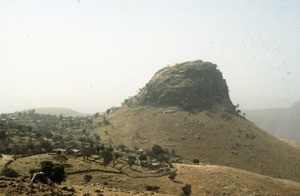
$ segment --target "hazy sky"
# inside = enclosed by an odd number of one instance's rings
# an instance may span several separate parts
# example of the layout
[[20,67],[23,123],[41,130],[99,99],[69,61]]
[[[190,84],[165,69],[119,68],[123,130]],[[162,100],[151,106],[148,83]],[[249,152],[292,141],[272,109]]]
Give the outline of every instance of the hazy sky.
[[265,0],[205,1],[147,0],[114,1],[86,0],[0,0],[0,112],[11,112],[28,108],[53,106],[71,108],[82,112],[91,113],[102,111],[114,105],[119,105],[126,98],[133,95],[148,82],[155,72],[167,65],[199,59],[217,64],[226,80],[230,90],[230,95],[234,104],[239,103],[242,109],[277,107],[287,107],[300,100],[300,1]]

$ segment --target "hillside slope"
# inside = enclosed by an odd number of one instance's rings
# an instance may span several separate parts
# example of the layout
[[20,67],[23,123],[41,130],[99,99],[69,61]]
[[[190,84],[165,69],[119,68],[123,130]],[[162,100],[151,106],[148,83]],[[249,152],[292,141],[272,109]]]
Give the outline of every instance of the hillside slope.
[[289,195],[293,196],[300,195],[300,184],[292,181],[276,179],[246,171],[232,168],[219,166],[215,165],[190,165],[176,164],[175,166],[178,170],[178,174],[177,178],[183,185],[188,183],[192,185],[192,193],[195,195]]
[[100,134],[103,141],[111,142],[115,145],[122,144],[129,146],[136,146],[147,149],[151,148],[154,144],[158,144],[170,150],[175,149],[177,153],[186,158],[191,159],[198,158],[200,162],[212,164],[223,165],[242,169],[278,178],[282,178],[300,181],[300,173],[295,171],[300,171],[300,151],[292,146],[274,137],[247,120],[235,115],[225,112],[221,112],[217,111],[209,113],[205,111],[196,113],[191,113],[175,107],[167,108],[162,108],[147,106],[143,107],[142,106],[134,108],[124,107],[109,115],[107,118],[111,124],[107,126],[96,129],[95,132]]
[[288,108],[276,109],[274,109],[251,110],[245,111],[247,119],[248,119],[252,121],[260,127],[266,130],[270,133],[276,136],[293,139],[294,140],[298,140],[300,141],[300,102],[299,102],[297,103],[296,103],[292,106]]
[[[300,183],[292,181],[273,178],[242,170],[223,166],[202,164],[198,165],[184,164],[172,164],[177,175],[174,181],[169,180],[167,175],[162,176],[141,178],[132,177],[121,172],[117,173],[108,172],[117,169],[110,167],[106,167],[89,163],[79,159],[67,160],[73,166],[67,170],[79,171],[83,168],[99,167],[104,170],[89,172],[74,172],[67,176],[67,180],[60,185],[51,186],[44,184],[36,183],[30,184],[30,177],[9,178],[0,175],[0,183],[1,185],[0,194],[5,195],[26,195],[30,194],[39,195],[99,195],[99,193],[106,195],[181,195],[181,188],[186,184],[191,184],[192,195],[283,195],[295,196],[300,194]],[[37,165],[44,159],[50,159],[48,154],[22,158],[15,160],[14,166],[18,166],[24,175],[28,175],[28,172],[23,171],[22,165],[30,166]],[[158,193],[151,191],[147,191],[146,186],[155,186],[159,187]],[[88,183],[83,183],[84,175],[91,175],[93,179]],[[137,172],[134,170],[128,170],[128,172]],[[105,186],[103,182],[106,182]]]
[[216,65],[201,60],[179,64],[159,70],[145,87],[135,96],[124,102],[123,106],[106,117],[109,125],[95,129],[94,133],[100,134],[103,141],[116,145],[122,144],[150,149],[156,143],[170,150],[174,150],[180,155],[189,159],[197,158],[204,163],[229,166],[279,178],[283,178],[300,181],[300,172],[300,151],[287,143],[274,137],[239,115],[230,100],[227,85]]
[[[177,171],[177,175],[174,182],[169,180],[167,176],[152,178],[131,178],[125,175],[107,174],[98,172],[88,173],[93,176],[91,183],[95,185],[93,186],[88,185],[81,186],[83,175],[78,174],[69,176],[67,182],[68,186],[74,186],[77,193],[83,193],[88,192],[92,195],[96,195],[93,189],[99,189],[96,184],[100,183],[104,179],[109,179],[109,183],[115,185],[109,189],[113,191],[111,193],[107,192],[103,195],[128,195],[129,192],[132,195],[146,195],[151,194],[144,189],[146,185],[156,186],[160,187],[158,193],[152,192],[151,195],[181,195],[182,190],[180,189],[186,184],[190,184],[192,189],[192,195],[202,196],[203,195],[283,195],[296,196],[300,194],[300,183],[287,180],[278,179],[269,177],[238,169],[214,165],[208,165],[202,164],[198,165],[180,164],[174,164],[174,167]],[[82,191],[77,192],[78,188]]]

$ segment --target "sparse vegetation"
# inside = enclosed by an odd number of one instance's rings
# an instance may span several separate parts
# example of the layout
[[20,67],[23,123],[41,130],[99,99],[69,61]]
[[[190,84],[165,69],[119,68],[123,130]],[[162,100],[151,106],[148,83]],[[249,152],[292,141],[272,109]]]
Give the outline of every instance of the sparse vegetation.
[[66,162],[68,159],[69,158],[65,155],[59,154],[55,156],[54,159],[59,162],[62,163]]
[[172,181],[174,181],[175,177],[176,179],[177,173],[176,171],[171,171],[169,174],[168,178]]
[[193,163],[195,164],[199,164],[200,163],[199,159],[193,159]]
[[130,167],[130,168],[135,164],[136,158],[135,156],[129,156],[127,162]]
[[161,188],[158,186],[150,185],[146,185],[145,187],[147,191],[152,191],[159,192],[157,191]]
[[[12,168],[16,171],[1,171],[7,176],[28,175],[28,170],[32,175],[36,174],[36,180],[50,185],[49,180],[59,184],[66,179],[66,172],[69,176],[66,185],[61,185],[65,191],[74,192],[74,188],[68,186],[74,183],[81,188],[86,186],[83,182],[99,188],[94,192],[100,193],[104,185],[110,188],[127,188],[126,192],[135,190],[142,191],[146,190],[156,192],[160,189],[162,193],[174,195],[182,191],[182,195],[191,195],[193,185],[193,194],[210,194],[214,188],[228,193],[233,190],[241,191],[233,182],[239,182],[239,186],[246,190],[253,190],[262,193],[257,189],[258,185],[251,189],[244,183],[252,180],[240,176],[241,172],[229,167],[228,171],[221,166],[215,167],[207,163],[222,164],[257,171],[258,166],[262,174],[266,174],[274,177],[287,178],[297,181],[300,176],[294,171],[298,168],[299,156],[295,150],[263,132],[236,114],[238,111],[227,98],[227,91],[218,94],[218,90],[228,90],[220,75],[212,73],[207,75],[217,78],[218,82],[207,82],[208,88],[213,88],[202,93],[198,92],[191,96],[205,96],[194,102],[182,95],[183,100],[178,104],[177,87],[173,89],[168,86],[170,81],[176,83],[182,80],[176,77],[184,71],[187,77],[199,77],[198,73],[178,68],[182,65],[178,64],[172,77],[166,76],[161,84],[152,80],[153,84],[168,85],[157,97],[149,97],[156,89],[148,89],[150,84],[141,90],[139,95],[128,99],[120,109],[115,107],[111,108],[104,114],[97,113],[92,116],[80,117],[72,117],[45,115],[36,114],[35,110],[16,114],[5,114],[0,124],[0,152],[4,154],[1,163],[3,168]],[[226,186],[229,190],[220,185],[225,176],[233,186]],[[204,85],[207,78],[203,78],[198,84]],[[205,65],[208,70],[215,70],[209,65]],[[200,161],[194,157],[199,157],[204,164],[198,165]],[[179,83],[178,87],[186,88],[183,83]],[[198,184],[203,184],[204,188],[199,189]],[[289,183],[278,180],[279,184]],[[205,107],[210,110],[201,112]],[[260,180],[263,176],[254,176]],[[266,154],[263,149],[270,149]],[[246,172],[245,176],[254,175]],[[228,185],[227,181],[221,184]],[[177,106],[168,108],[164,106]],[[266,158],[257,160],[262,156]],[[201,86],[200,90],[207,87]],[[183,156],[178,156],[177,151]],[[292,185],[297,188],[297,183]],[[152,101],[157,105],[151,105]],[[275,182],[273,178],[267,177]]]
[[89,183],[91,181],[92,177],[91,175],[84,175],[84,181],[85,183]]
[[185,184],[182,188],[182,194],[183,196],[187,196],[191,195],[192,191],[191,189],[191,185],[189,184]]
[[114,157],[113,156],[112,152],[108,150],[104,150],[102,153],[103,159],[103,165],[106,166],[112,161]]
[[10,168],[3,168],[1,171],[1,175],[8,177],[18,177],[19,175],[14,169]]

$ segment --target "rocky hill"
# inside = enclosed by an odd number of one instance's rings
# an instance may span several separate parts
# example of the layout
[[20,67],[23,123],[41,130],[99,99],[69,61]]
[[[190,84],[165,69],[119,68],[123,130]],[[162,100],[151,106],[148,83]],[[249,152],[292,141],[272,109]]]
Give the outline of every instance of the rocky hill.
[[125,101],[121,108],[109,114],[106,118],[109,123],[105,126],[95,129],[94,133],[101,134],[102,141],[115,145],[122,144],[141,147],[146,149],[158,144],[188,159],[198,159],[203,163],[222,165],[238,168],[274,177],[300,181],[300,173],[295,171],[300,171],[300,151],[292,146],[272,136],[244,118],[238,115],[230,100],[226,83],[216,65],[200,61],[194,61],[167,67],[157,72],[147,85],[143,88],[139,94]]
[[278,109],[274,108],[270,109],[252,110],[245,111],[246,114],[248,119],[252,121],[260,127],[264,129],[270,133],[276,136],[291,139],[300,141],[300,102],[297,102],[292,106],[288,108],[282,108]]
[[213,107],[221,105],[224,109],[233,112],[234,108],[229,98],[228,89],[225,79],[223,79],[222,74],[218,69],[216,65],[208,62],[204,62],[199,60],[200,61],[187,62],[170,67],[166,67],[158,71],[140,92],[139,94],[124,102],[129,106],[143,106],[147,105],[151,106],[160,107],[176,106],[182,108],[187,111],[193,111],[197,110],[199,111],[212,109]]

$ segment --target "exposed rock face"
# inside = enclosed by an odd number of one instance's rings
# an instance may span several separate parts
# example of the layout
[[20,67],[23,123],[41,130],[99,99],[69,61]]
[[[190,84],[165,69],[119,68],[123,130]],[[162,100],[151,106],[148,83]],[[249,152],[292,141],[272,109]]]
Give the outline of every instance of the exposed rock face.
[[225,80],[215,64],[198,60],[175,65],[170,67],[166,67],[158,71],[140,92],[140,93],[126,102],[130,106],[148,105],[155,106],[177,106],[189,111],[194,110],[202,110],[211,109],[214,105],[216,103],[229,111],[234,111],[234,107],[230,100],[228,92],[228,87]]

